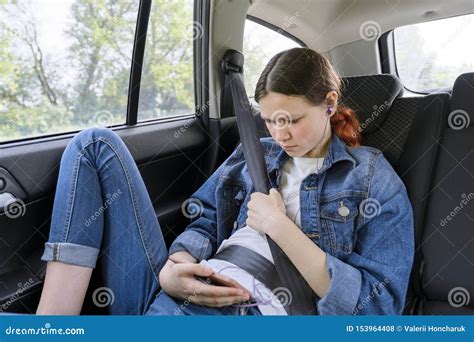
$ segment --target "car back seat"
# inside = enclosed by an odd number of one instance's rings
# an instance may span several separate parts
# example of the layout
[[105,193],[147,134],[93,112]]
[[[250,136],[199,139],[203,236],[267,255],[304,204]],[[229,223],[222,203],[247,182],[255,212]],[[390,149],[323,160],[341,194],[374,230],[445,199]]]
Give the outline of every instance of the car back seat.
[[421,314],[439,314],[448,315],[455,314],[474,315],[474,151],[474,73],[460,75],[455,82],[452,93],[451,110],[449,115],[443,117],[443,128],[436,162],[434,165],[432,182],[426,195],[426,207],[423,224],[421,244],[422,260],[420,293],[416,294],[422,298],[421,304],[416,313]]
[[[398,120],[389,114],[394,103],[403,93],[403,87],[400,81],[394,76],[387,74],[382,74],[378,75],[360,76],[343,78],[343,88],[341,100],[341,104],[350,108],[356,112],[361,125],[361,130],[363,141],[363,145],[375,147],[383,151],[386,158],[392,165],[396,165],[400,156],[404,142],[406,138],[406,133],[416,113],[416,105],[412,108],[403,113],[405,117]],[[403,131],[404,134],[399,134]]]
[[[414,209],[416,254],[404,314],[474,314],[473,296],[474,290],[474,234],[472,230],[474,219],[474,184],[471,180],[474,176],[474,129],[472,128],[474,107],[474,73],[461,75],[455,82],[451,99],[449,94],[441,93],[418,97],[396,97],[386,113],[375,121],[369,129],[364,128],[362,132],[364,145],[376,147],[381,150],[406,184],[409,196]],[[350,85],[352,77],[347,79],[350,95],[346,90],[343,96],[350,96],[350,100],[342,100],[352,104],[358,113],[362,123],[368,116],[357,109],[357,102],[364,104],[366,109],[371,101],[374,106],[381,101],[379,96],[369,95],[372,91],[381,94],[394,95],[384,89],[375,89],[377,75],[358,79],[357,89],[370,88],[360,92]]]
[[[445,93],[424,96],[423,97],[400,99],[402,101],[418,102],[418,107],[399,162],[395,168],[405,184],[413,208],[414,218],[415,256],[410,283],[407,294],[404,314],[414,314],[421,299],[421,267],[423,258],[422,253],[422,238],[426,206],[426,198],[431,190],[433,170],[436,164],[436,158],[439,148],[439,144],[449,110],[450,95]],[[401,114],[398,110],[402,105],[394,108],[393,115]]]
[[394,75],[369,75],[344,78],[345,88],[342,95],[342,103],[355,110],[361,123],[362,132],[362,144],[377,148],[382,151],[384,155],[400,176],[407,188],[408,194],[414,210],[414,217],[415,259],[407,295],[404,314],[413,314],[420,298],[415,295],[421,292],[419,288],[420,280],[421,248],[421,240],[426,196],[429,191],[431,173],[438,149],[437,141],[441,138],[443,117],[447,115],[450,98],[449,94],[443,93],[413,97],[401,97],[403,87],[400,81]]

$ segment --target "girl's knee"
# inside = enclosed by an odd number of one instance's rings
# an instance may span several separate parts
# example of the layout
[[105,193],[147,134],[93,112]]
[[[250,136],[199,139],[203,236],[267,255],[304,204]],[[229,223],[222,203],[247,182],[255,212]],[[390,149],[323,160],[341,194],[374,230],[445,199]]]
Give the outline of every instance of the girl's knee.
[[66,149],[65,154],[69,150],[78,150],[82,152],[90,145],[98,141],[105,141],[110,143],[115,146],[119,146],[123,143],[120,137],[115,132],[108,128],[92,127],[83,130],[76,134],[73,138],[69,143]]
[[74,138],[74,139],[83,141],[88,142],[93,142],[97,140],[104,139],[108,140],[113,142],[114,141],[118,139],[121,140],[121,138],[113,131],[111,129],[99,127],[91,127],[93,128],[88,128],[78,133]]

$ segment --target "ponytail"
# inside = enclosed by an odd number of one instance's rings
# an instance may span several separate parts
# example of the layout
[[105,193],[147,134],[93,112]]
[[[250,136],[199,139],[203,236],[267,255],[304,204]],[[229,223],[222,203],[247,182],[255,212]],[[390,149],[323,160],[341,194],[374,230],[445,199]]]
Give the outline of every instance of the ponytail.
[[338,106],[337,112],[332,116],[330,120],[331,126],[337,136],[350,147],[356,147],[361,145],[360,124],[355,113],[352,109],[342,106]]

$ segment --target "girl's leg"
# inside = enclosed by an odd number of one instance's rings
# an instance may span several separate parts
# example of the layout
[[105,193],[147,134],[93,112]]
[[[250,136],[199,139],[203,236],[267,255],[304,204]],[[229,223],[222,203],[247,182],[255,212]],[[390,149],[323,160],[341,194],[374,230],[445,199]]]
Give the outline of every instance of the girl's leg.
[[[81,310],[86,292],[88,287],[92,272],[92,268],[57,262],[48,262],[47,267],[45,280],[41,297],[36,314],[41,315],[79,315]],[[73,281],[64,281],[67,279],[73,279]]]
[[152,302],[159,288],[158,275],[167,258],[168,253],[158,221],[147,191],[134,160],[120,137],[110,130],[93,128],[81,132],[72,140],[66,149],[62,158],[54,205],[49,241],[45,245],[45,250],[41,260],[48,261],[45,283],[38,311],[39,314],[58,313],[79,313],[82,306],[92,270],[96,265],[97,259],[101,264],[105,287],[93,293],[93,302],[98,306],[108,305],[111,314],[143,314]]

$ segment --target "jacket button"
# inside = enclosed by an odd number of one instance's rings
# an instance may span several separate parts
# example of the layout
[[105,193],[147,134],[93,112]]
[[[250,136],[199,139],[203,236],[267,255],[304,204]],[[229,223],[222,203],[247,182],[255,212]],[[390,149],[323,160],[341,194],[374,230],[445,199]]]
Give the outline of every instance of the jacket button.
[[236,229],[238,225],[238,222],[236,221],[234,221],[233,226],[234,229]]
[[339,206],[338,211],[339,215],[343,217],[347,217],[350,213],[350,210],[341,200],[340,204],[340,208]]

